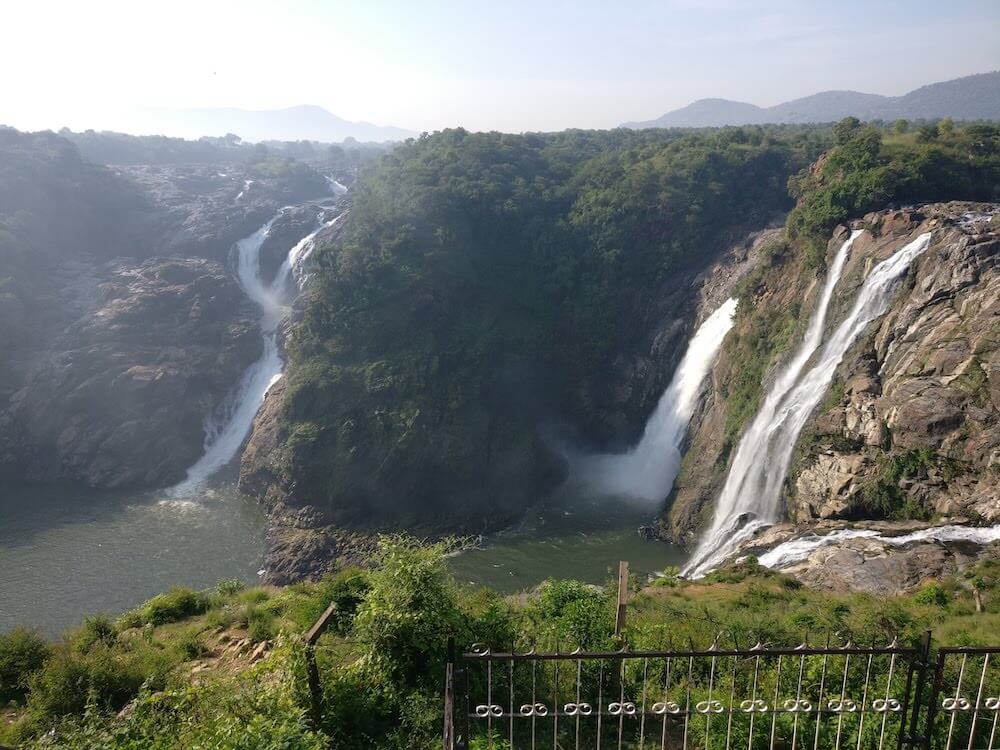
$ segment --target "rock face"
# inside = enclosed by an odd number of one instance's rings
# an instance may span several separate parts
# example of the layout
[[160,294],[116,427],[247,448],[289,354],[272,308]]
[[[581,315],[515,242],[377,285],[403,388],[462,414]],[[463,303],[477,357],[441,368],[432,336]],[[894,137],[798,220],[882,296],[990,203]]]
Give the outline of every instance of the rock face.
[[218,262],[198,259],[152,259],[137,265],[119,261],[96,272],[108,280],[95,284],[100,303],[69,326],[0,415],[0,466],[31,481],[71,480],[95,487],[157,486],[177,481],[201,452],[204,421],[261,350],[256,312],[239,287]]
[[892,596],[912,591],[928,580],[953,575],[977,558],[979,549],[962,549],[961,545],[948,545],[936,542],[915,543],[902,548],[892,547],[876,540],[852,539],[837,544],[817,549],[805,560],[782,571],[810,586],[839,592],[860,591],[880,596]]
[[[0,477],[23,481],[72,481],[95,487],[151,487],[174,483],[201,454],[205,422],[262,350],[257,311],[227,268],[234,242],[256,231],[286,204],[330,194],[325,178],[301,163],[275,158],[239,166],[133,166],[110,169],[83,161],[73,144],[54,134],[24,134],[0,128],[0,293],[0,466]],[[315,226],[318,208],[284,212],[266,261],[277,270],[281,242],[286,250]]]
[[[933,232],[930,246],[914,263],[897,290],[888,311],[858,338],[839,366],[826,397],[801,433],[784,490],[788,517],[801,526],[825,520],[900,519],[1000,521],[1000,217],[995,205],[951,203],[872,213],[855,225],[866,231],[855,241],[827,319],[827,333],[845,317],[869,269],[927,230]],[[749,391],[738,382],[747,360],[741,339],[759,342],[770,358],[763,389],[797,345],[815,302],[820,280],[793,253],[764,271],[720,356],[703,412],[692,423],[691,447],[676,485],[668,520],[674,538],[691,543],[708,520],[742,424],[757,408],[736,415],[732,393]],[[817,549],[807,567],[795,574],[819,585],[858,587],[878,592],[880,578],[888,588],[905,589],[925,570],[941,570],[961,563],[955,551],[932,543],[902,550],[875,549],[872,543],[856,540],[840,549]],[[791,336],[777,337],[768,321],[793,326]],[[841,227],[830,242],[830,253],[844,241],[847,229]]]

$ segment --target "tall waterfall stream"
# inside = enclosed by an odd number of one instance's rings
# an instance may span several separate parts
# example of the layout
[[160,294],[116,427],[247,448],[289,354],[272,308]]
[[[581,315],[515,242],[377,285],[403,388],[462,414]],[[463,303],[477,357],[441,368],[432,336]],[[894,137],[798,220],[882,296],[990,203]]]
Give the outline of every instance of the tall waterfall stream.
[[873,268],[863,283],[852,308],[845,319],[835,328],[821,348],[828,308],[851,248],[860,231],[854,231],[838,250],[800,348],[772,385],[760,409],[740,440],[724,486],[716,503],[713,521],[684,570],[687,575],[702,576],[725,560],[759,529],[777,522],[781,515],[780,494],[796,441],[804,425],[826,391],[837,367],[848,349],[865,327],[886,312],[898,282],[910,265],[929,246],[931,233],[924,233]]

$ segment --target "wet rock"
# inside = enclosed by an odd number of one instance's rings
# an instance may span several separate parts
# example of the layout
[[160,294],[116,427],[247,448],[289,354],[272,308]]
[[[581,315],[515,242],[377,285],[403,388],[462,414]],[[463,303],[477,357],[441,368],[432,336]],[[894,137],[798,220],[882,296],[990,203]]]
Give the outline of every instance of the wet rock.
[[98,286],[99,300],[94,310],[72,323],[55,344],[55,351],[40,362],[0,416],[6,435],[17,435],[16,442],[0,443],[0,466],[18,467],[26,479],[38,481],[78,481],[93,487],[136,487],[166,484],[182,478],[184,469],[200,455],[204,420],[219,404],[231,386],[261,353],[256,311],[234,281],[217,262],[205,260],[152,259],[138,265],[118,261],[107,268],[107,280]]

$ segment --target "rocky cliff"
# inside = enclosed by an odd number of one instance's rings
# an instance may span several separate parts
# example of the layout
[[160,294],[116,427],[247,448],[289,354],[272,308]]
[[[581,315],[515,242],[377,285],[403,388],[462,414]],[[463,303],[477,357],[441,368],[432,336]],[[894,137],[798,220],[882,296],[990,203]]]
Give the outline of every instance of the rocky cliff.
[[[0,342],[6,354],[0,362],[0,476],[18,480],[79,482],[95,487],[158,487],[178,480],[203,449],[204,422],[261,351],[257,312],[226,267],[233,243],[260,228],[285,203],[322,196],[329,191],[325,178],[301,164],[275,158],[237,165],[104,168],[84,161],[71,143],[51,133],[27,134],[0,128]],[[314,228],[317,214],[288,211],[274,225],[275,242],[289,247]],[[279,263],[273,251],[264,260],[272,276]]]
[[[784,491],[788,518],[800,530],[821,522],[826,529],[861,520],[1000,522],[1000,238],[1000,211],[992,204],[945,203],[871,213],[851,225],[865,231],[856,240],[836,291],[826,329],[830,330],[844,317],[869,269],[924,232],[932,231],[930,247],[916,260],[895,294],[889,310],[856,340],[841,363],[825,399],[801,434]],[[780,244],[767,254],[742,289],[744,301],[713,375],[702,412],[691,425],[690,445],[666,518],[674,538],[690,545],[708,518],[742,427],[755,410],[762,393],[798,341],[816,300],[821,279],[792,244]],[[813,564],[798,569],[804,579],[836,585],[829,570],[868,568],[858,577],[878,581],[881,558],[894,559],[898,569],[938,570],[928,559],[955,566],[955,553],[933,543],[924,546],[909,563],[875,541],[855,540],[845,546],[814,552]],[[838,227],[829,243],[828,256],[845,240],[847,227]],[[831,555],[856,558],[855,563],[832,566]],[[902,576],[900,588],[912,583],[911,577]],[[856,581],[844,586],[867,587]]]

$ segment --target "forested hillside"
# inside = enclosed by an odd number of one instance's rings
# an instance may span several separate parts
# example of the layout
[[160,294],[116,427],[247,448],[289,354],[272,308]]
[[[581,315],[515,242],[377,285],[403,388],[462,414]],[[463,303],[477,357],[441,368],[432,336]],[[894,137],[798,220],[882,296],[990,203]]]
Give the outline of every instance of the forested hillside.
[[[293,333],[279,429],[273,449],[244,466],[244,487],[271,499],[315,506],[336,521],[475,528],[506,522],[560,478],[563,470],[542,433],[546,427],[594,444],[630,438],[640,427],[658,391],[624,404],[609,397],[616,361],[649,351],[650,339],[667,316],[661,300],[673,292],[690,310],[693,275],[707,266],[734,237],[779,218],[791,205],[785,182],[827,144],[824,130],[735,129],[703,133],[574,132],[518,136],[450,130],[399,146],[359,183],[342,244],[323,250],[304,318]],[[657,374],[659,390],[670,367]],[[685,311],[679,327],[691,324]]]

